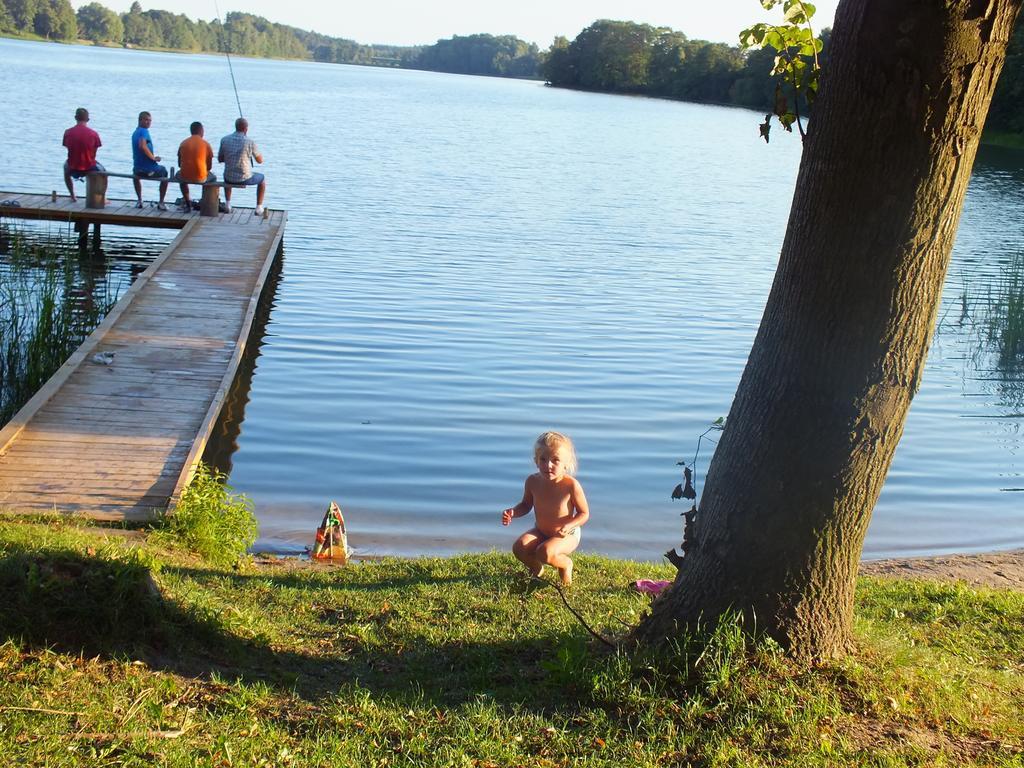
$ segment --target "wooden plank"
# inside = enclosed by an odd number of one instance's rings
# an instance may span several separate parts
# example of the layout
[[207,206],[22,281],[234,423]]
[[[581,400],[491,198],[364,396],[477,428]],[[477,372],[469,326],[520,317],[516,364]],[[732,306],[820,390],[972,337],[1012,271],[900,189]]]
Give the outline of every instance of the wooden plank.
[[137,401],[157,397],[173,400],[190,400],[203,399],[211,390],[210,383],[216,384],[216,377],[200,378],[179,376],[177,377],[154,375],[132,378],[122,371],[121,375],[108,377],[74,377],[62,388],[67,392],[77,397],[92,396],[99,398],[117,398],[133,406]]
[[102,497],[111,500],[115,499],[120,500],[149,497],[168,497],[174,486],[174,475],[166,474],[155,479],[126,476],[119,478],[96,478],[89,481],[87,491],[81,482],[57,477],[28,479],[13,482],[9,486],[5,480],[7,498],[45,494],[77,499]]
[[176,478],[175,474],[162,472],[156,477],[140,477],[132,474],[106,478],[90,478],[87,485],[76,478],[68,478],[52,474],[48,477],[4,479],[5,492],[10,496],[37,494],[60,494],[64,496],[78,498],[100,496],[126,498],[133,494],[140,496],[168,496],[173,489]]
[[90,440],[67,440],[57,436],[40,433],[23,435],[9,452],[0,458],[0,465],[9,462],[13,456],[51,455],[57,458],[91,455],[95,453],[111,453],[148,458],[152,455],[168,455],[177,451],[183,451],[187,454],[191,447],[191,440],[167,438],[143,438],[137,437],[130,442],[130,450],[126,451],[126,440],[122,437],[112,437],[106,440],[94,437]]
[[82,447],[81,445],[51,444],[44,448],[37,444],[25,445],[20,440],[14,449],[0,459],[0,467],[13,468],[38,461],[47,463],[52,466],[56,463],[68,463],[79,460],[99,462],[120,457],[120,461],[137,462],[141,464],[164,463],[171,461],[181,462],[186,458],[190,447],[190,442],[180,447],[167,446],[159,447],[154,446],[136,447],[127,455],[121,445],[97,445]]
[[5,494],[18,494],[41,491],[50,492],[77,493],[87,486],[94,493],[123,493],[128,492],[170,494],[178,474],[178,467],[172,464],[158,465],[127,465],[117,464],[106,472],[90,472],[83,466],[71,474],[56,476],[52,468],[37,466],[26,472],[16,476],[0,474],[0,481],[3,485]]
[[131,507],[143,506],[151,508],[158,508],[167,505],[168,496],[163,493],[143,494],[121,493],[71,494],[44,492],[26,492],[8,495],[0,494],[0,506],[10,507],[13,499],[17,499],[20,504],[37,505],[54,505],[60,508],[87,507],[93,505]]
[[[38,429],[52,435],[60,435],[63,440],[90,439],[134,439],[139,437],[140,432],[150,439],[171,438],[188,439],[192,433],[191,425],[178,425],[128,424],[76,422],[64,422],[47,418],[44,413],[39,415]],[[32,423],[37,424],[35,418]]]
[[[61,508],[57,508],[51,503],[40,502],[36,503],[21,503],[20,512],[47,513],[73,517],[79,517],[101,521],[134,521],[143,522],[152,521],[158,518],[162,511],[159,507],[122,504],[90,504],[86,507],[65,504]],[[0,515],[14,516],[20,513],[4,506],[0,501]]]
[[81,373],[71,378],[66,386],[96,387],[110,386],[112,394],[117,388],[125,388],[125,396],[131,396],[131,388],[163,382],[171,387],[178,386],[203,386],[211,380],[217,381],[218,373],[193,370],[186,368],[158,368],[150,366],[124,364],[115,371],[102,375]]
[[[98,461],[95,452],[85,452],[79,451],[77,455],[61,455],[58,471],[68,476],[95,475],[103,475],[125,466],[150,467],[159,472],[168,467],[179,465],[187,454],[181,451],[173,452],[165,451],[134,455],[110,453],[109,456],[119,456],[118,461]],[[29,453],[18,452],[17,462],[0,461],[0,475],[7,476],[21,472],[28,474],[43,472],[53,473],[56,466],[53,455],[39,452]]]
[[106,397],[102,399],[85,403],[76,403],[69,399],[52,403],[38,414],[39,424],[45,424],[55,421],[68,425],[78,421],[85,422],[93,422],[101,425],[105,422],[113,424],[120,423],[158,424],[163,425],[180,422],[185,423],[195,418],[195,405],[200,402],[204,405],[208,402],[208,398],[199,398],[184,401],[159,398],[137,399],[123,405],[113,398]]
[[66,414],[51,414],[43,411],[32,421],[39,429],[48,430],[50,434],[59,435],[64,439],[73,436],[87,436],[97,438],[109,437],[128,438],[144,433],[149,437],[176,437],[187,438],[195,425],[192,421],[178,418],[168,418],[158,421],[125,414],[112,414],[109,418],[91,419],[76,418]]
[[111,432],[122,432],[131,426],[138,432],[152,433],[152,429],[171,430],[184,430],[201,421],[193,410],[181,411],[171,409],[147,411],[110,408],[77,409],[71,405],[63,408],[47,408],[39,413],[33,422],[43,427],[58,428],[65,431],[94,434],[103,434]]
[[65,386],[73,389],[77,387],[85,391],[96,391],[90,388],[108,388],[110,393],[130,397],[147,395],[150,387],[155,385],[164,386],[172,391],[183,388],[205,388],[210,381],[216,382],[219,376],[184,370],[156,370],[135,366],[120,366],[115,369],[107,367],[107,373],[90,374],[82,372],[71,378]]
[[160,403],[167,404],[181,403],[180,407],[191,407],[198,402],[206,403],[209,399],[209,386],[187,388],[177,385],[171,389],[165,380],[164,382],[154,382],[142,392],[139,387],[124,386],[120,387],[100,387],[76,386],[70,383],[63,388],[66,393],[84,401],[91,398],[101,398],[96,405],[105,405],[109,403],[116,403],[121,407],[131,410],[151,410],[145,403],[159,397]]
[[[74,478],[77,483],[83,478],[100,478],[119,477],[124,475],[126,468],[131,470],[130,476],[136,477],[142,474],[147,476],[158,477],[163,474],[170,474],[176,477],[180,470],[180,462],[185,456],[169,457],[154,455],[148,460],[134,459],[130,461],[122,458],[115,463],[99,461],[92,455],[73,458],[64,458],[58,471],[66,478]],[[20,456],[16,467],[8,466],[0,463],[0,478],[19,478],[43,476],[52,476],[55,471],[55,463],[51,458],[40,455]]]
[[42,501],[44,497],[52,497],[59,494],[66,502],[76,504],[89,503],[112,504],[142,504],[152,505],[156,499],[166,501],[167,495],[162,489],[151,492],[136,493],[128,489],[113,489],[109,491],[78,491],[71,493],[31,490],[20,490],[16,493],[5,494],[0,492],[0,505],[8,504],[5,500],[16,496],[30,502],[37,502]]

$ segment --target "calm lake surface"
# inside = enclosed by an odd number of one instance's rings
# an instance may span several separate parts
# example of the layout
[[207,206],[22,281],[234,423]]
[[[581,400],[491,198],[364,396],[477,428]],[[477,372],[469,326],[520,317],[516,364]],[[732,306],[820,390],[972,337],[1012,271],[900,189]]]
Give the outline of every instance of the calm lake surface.
[[[756,138],[760,115],[744,110],[562,91],[527,82],[345,66],[233,59],[242,105],[266,162],[269,206],[289,210],[284,259],[254,360],[226,420],[218,458],[230,466],[232,486],[254,498],[261,526],[260,550],[301,553],[331,499],[342,504],[356,551],[366,554],[439,554],[507,548],[526,521],[502,529],[498,511],[519,501],[535,435],[552,427],[574,436],[593,517],[585,530],[583,550],[652,561],[681,540],[681,504],[669,500],[681,459],[692,460],[698,435],[727,411],[763,309],[782,241],[800,149],[797,138],[776,133],[769,147]],[[1024,378],[1019,365],[999,364],[986,321],[1006,270],[1024,249],[1024,153],[983,149],[971,184],[926,375],[868,534],[864,556],[980,551],[1024,546]],[[141,109],[152,111],[155,150],[171,163],[191,120],[202,120],[214,148],[238,114],[224,57],[176,55],[0,40],[0,80],[4,81],[6,144],[2,189],[62,192],[60,142],[77,106],[87,106],[105,144],[98,158],[111,170],[130,170],[129,138]],[[105,227],[108,249],[156,252],[169,235]],[[706,442],[698,461],[698,489],[714,445]],[[111,180],[112,197],[130,197],[130,181]],[[235,193],[239,205],[255,204],[249,191]]]

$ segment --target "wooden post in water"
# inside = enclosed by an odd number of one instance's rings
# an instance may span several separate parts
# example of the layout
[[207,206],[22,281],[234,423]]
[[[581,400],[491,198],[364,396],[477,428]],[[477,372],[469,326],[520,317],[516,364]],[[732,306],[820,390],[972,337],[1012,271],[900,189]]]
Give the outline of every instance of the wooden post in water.
[[88,221],[74,221],[74,230],[78,235],[78,245],[79,251],[84,253],[87,249],[88,243]]
[[101,226],[99,222],[95,222],[93,225],[93,229],[92,248],[95,254],[101,250]]

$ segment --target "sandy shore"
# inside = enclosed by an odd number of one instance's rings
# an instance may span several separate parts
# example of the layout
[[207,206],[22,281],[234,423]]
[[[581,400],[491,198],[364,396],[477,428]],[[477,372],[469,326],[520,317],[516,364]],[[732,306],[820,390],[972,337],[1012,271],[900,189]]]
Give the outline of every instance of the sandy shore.
[[[947,555],[910,558],[896,558],[862,562],[859,571],[863,575],[891,578],[933,579],[939,581],[962,581],[970,585],[1012,589],[1024,591],[1024,549],[1011,551],[988,553]],[[256,566],[283,566],[296,569],[337,567],[328,563],[312,562],[305,558],[264,555],[255,557]]]
[[914,558],[897,558],[863,562],[860,569],[861,575],[902,578],[932,579],[942,581],[963,581],[971,585],[1024,590],[1024,549],[1011,551],[991,553],[951,555]]
[[[861,562],[860,575],[890,578],[926,579],[946,582],[961,581],[973,586],[1013,589],[1024,591],[1024,549],[1010,551],[987,553],[928,556],[909,558],[895,558]],[[274,566],[294,569],[323,568],[338,567],[330,563],[311,562],[308,558],[291,556],[257,555],[254,561],[258,567]],[[376,559],[356,556],[355,560]]]

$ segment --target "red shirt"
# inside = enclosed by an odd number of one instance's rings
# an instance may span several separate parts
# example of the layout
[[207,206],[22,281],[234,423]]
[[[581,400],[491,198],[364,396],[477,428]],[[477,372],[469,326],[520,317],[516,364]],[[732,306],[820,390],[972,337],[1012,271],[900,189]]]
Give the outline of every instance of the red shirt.
[[96,165],[96,151],[101,145],[99,134],[83,123],[77,123],[74,127],[67,129],[64,134],[63,144],[68,150],[68,166],[73,171],[88,171]]

